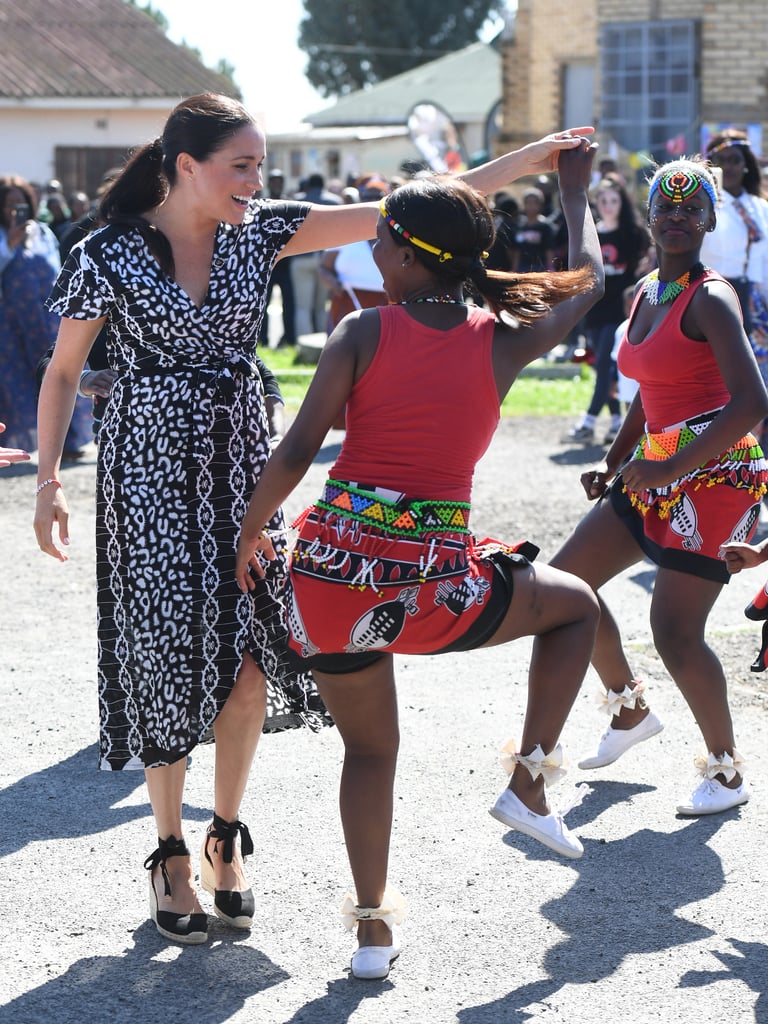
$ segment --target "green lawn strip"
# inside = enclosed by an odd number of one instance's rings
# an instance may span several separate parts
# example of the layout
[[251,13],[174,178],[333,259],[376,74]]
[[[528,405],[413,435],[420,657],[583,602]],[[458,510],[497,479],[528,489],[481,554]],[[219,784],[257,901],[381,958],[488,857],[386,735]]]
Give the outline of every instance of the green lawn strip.
[[[594,374],[590,367],[584,365],[539,363],[527,368],[515,384],[502,405],[501,416],[576,416],[584,412],[589,403],[594,383]],[[314,368],[295,363],[295,353],[291,348],[268,350],[261,348],[258,353],[277,377],[286,402],[286,408],[289,413],[296,413],[312,378]]]

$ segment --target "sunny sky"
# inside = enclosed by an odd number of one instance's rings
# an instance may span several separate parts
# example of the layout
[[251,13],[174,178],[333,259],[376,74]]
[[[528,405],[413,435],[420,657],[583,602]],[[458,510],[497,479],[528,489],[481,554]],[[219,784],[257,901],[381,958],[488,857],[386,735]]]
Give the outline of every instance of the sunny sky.
[[297,47],[298,27],[304,13],[302,0],[279,0],[271,4],[242,0],[216,0],[211,4],[192,3],[188,0],[152,0],[153,6],[162,12],[169,22],[168,36],[176,42],[184,42],[200,51],[207,66],[214,67],[222,57],[236,68],[234,77],[243,94],[244,103],[260,120],[268,133],[292,129],[308,114],[329,105],[331,101],[323,98],[312,88],[304,76],[305,54]]
[[243,94],[244,103],[263,123],[268,132],[287,130],[299,123],[305,115],[328,105],[329,101],[319,96],[304,77],[305,56],[296,43],[303,7],[301,0],[279,0],[274,4],[246,2],[242,0],[216,0],[211,4],[191,3],[187,0],[152,0],[153,6],[162,12],[169,22],[168,37],[199,49],[207,66],[214,67],[222,57],[236,68],[234,77]]

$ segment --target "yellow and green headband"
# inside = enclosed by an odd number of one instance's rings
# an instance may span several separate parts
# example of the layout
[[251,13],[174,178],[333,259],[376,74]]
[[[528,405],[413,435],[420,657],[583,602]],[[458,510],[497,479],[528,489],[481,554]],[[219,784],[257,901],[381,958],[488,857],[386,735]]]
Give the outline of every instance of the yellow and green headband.
[[399,234],[411,244],[438,257],[440,263],[454,259],[453,254],[447,251],[442,250],[417,238],[400,225],[388,212],[386,208],[385,200],[382,199],[379,205],[379,210],[382,217],[392,230]]

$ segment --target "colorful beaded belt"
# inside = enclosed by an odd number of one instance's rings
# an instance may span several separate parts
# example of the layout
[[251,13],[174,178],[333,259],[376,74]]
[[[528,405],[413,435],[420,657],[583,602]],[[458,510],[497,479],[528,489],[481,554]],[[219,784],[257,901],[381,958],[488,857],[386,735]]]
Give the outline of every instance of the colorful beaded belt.
[[329,479],[326,483],[322,497],[315,503],[318,508],[337,513],[347,518],[375,526],[389,534],[404,537],[417,537],[435,531],[469,534],[470,503],[445,500],[393,500],[373,491],[368,491],[352,484]]

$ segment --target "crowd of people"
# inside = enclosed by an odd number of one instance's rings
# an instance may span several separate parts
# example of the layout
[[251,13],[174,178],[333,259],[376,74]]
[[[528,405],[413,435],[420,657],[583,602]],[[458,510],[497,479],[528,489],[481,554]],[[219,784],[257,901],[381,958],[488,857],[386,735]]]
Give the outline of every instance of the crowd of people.
[[[317,177],[290,198],[279,170],[264,180],[265,134],[240,102],[208,93],[184,100],[171,112],[160,136],[137,150],[105,187],[92,225],[71,248],[39,301],[40,315],[58,324],[39,392],[37,437],[0,449],[0,467],[23,461],[38,444],[35,532],[41,552],[66,562],[70,516],[60,469],[82,379],[106,401],[97,444],[96,529],[98,631],[99,766],[106,771],[143,770],[158,842],[147,858],[151,918],[162,936],[183,944],[204,943],[209,933],[184,826],[184,787],[189,753],[212,732],[215,738],[212,815],[201,845],[199,878],[220,919],[237,930],[252,927],[255,900],[244,866],[256,845],[239,812],[262,732],[334,724],[344,746],[339,808],[356,896],[344,912],[359,942],[350,967],[355,978],[384,979],[399,954],[403,903],[386,878],[399,733],[393,655],[470,651],[533,635],[527,704],[508,784],[490,810],[494,818],[569,859],[583,856],[582,842],[548,800],[547,787],[564,774],[560,733],[591,662],[603,683],[610,724],[581,769],[602,768],[664,728],[636,677],[601,590],[616,573],[646,557],[658,567],[650,614],[654,644],[702,732],[701,784],[676,807],[682,815],[718,814],[749,801],[743,758],[736,748],[724,674],[705,637],[707,617],[729,574],[762,561],[764,549],[750,546],[768,481],[768,467],[755,432],[768,415],[768,398],[733,284],[701,261],[706,237],[715,233],[721,204],[717,178],[703,158],[660,165],[649,183],[645,229],[625,206],[628,190],[613,169],[595,170],[591,127],[559,131],[456,176],[424,174],[396,182],[371,174],[335,194]],[[500,404],[524,366],[561,344],[584,324],[599,355],[592,417],[607,403],[612,416],[606,460],[581,476],[592,508],[548,565],[536,560],[535,540],[475,540],[470,524],[472,475],[498,424]],[[313,308],[330,334],[302,407],[286,432],[277,382],[257,355],[272,287],[282,289],[284,344],[298,337],[303,272],[311,264],[334,301]],[[315,503],[299,517],[293,548],[281,508],[341,416],[346,428],[342,448]],[[521,268],[517,236],[544,216],[537,195],[515,210],[510,183],[555,177],[558,207],[528,269]],[[618,367],[637,387],[625,417],[614,411],[610,365],[625,302],[630,306],[618,349]],[[51,241],[30,212],[15,228],[6,216],[2,242],[11,250]],[[104,371],[87,365],[97,339],[104,344]]]

